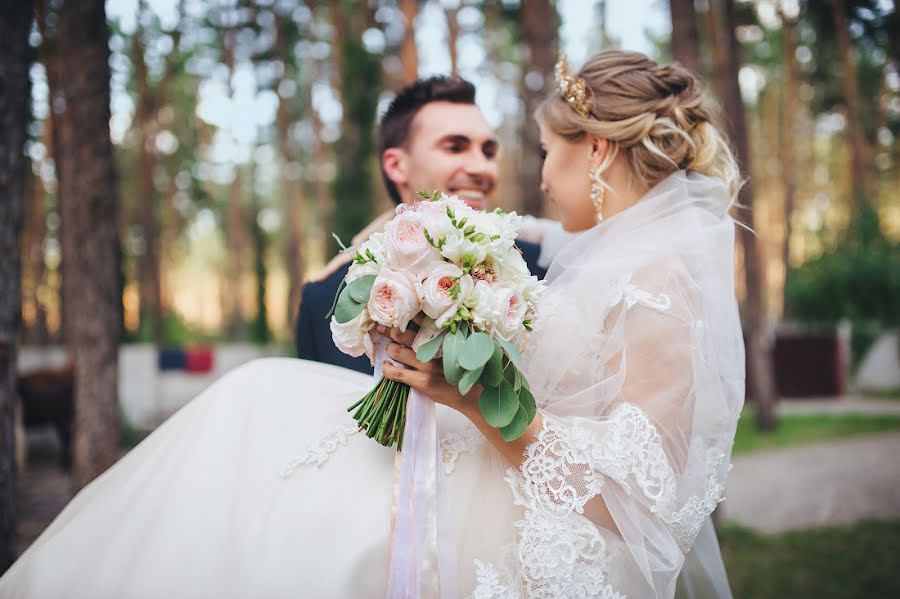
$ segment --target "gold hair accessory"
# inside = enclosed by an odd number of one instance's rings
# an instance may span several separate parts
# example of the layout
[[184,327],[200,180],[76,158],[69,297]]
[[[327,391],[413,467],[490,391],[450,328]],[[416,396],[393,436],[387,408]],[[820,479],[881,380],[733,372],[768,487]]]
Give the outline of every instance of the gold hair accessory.
[[577,113],[584,118],[589,118],[590,114],[590,104],[587,94],[587,85],[585,79],[571,75],[566,59],[565,55],[561,55],[554,68],[555,80],[558,91],[566,102],[570,104]]

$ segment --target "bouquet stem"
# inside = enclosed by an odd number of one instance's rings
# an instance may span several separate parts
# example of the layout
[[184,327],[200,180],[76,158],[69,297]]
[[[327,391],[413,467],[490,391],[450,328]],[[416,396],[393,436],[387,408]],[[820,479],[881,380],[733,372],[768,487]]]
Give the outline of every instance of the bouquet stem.
[[409,386],[382,377],[376,386],[361,399],[348,408],[361,431],[366,431],[367,436],[376,440],[379,444],[389,447],[396,443],[398,452],[401,448],[406,418],[406,407],[410,390]]

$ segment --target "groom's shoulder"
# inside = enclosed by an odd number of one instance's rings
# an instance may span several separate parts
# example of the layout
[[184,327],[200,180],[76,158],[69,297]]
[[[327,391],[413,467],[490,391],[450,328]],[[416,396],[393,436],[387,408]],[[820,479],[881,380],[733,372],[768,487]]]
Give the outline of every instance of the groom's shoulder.
[[349,265],[345,265],[340,268],[323,279],[315,281],[308,281],[303,287],[303,299],[317,304],[323,302],[327,302],[330,307],[338,288],[349,270]]

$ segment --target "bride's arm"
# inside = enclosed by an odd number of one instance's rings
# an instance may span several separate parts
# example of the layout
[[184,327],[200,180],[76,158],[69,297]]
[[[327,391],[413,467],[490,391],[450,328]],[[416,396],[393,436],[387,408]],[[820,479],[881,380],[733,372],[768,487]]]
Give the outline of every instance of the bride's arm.
[[[465,415],[512,466],[519,470],[526,458],[528,448],[537,442],[544,425],[544,419],[539,410],[520,438],[510,441],[504,440],[497,429],[487,423],[477,405],[483,387],[477,385],[464,397],[455,386],[448,384],[444,378],[440,360],[423,363],[417,359],[415,353],[406,344],[411,345],[416,333],[409,330],[405,333],[393,328],[389,334],[395,342],[389,345],[387,351],[390,357],[406,367],[396,366],[386,362],[383,371],[384,377],[407,384],[432,400],[445,405]],[[584,504],[584,513],[595,523],[617,533],[616,525],[602,497],[598,493]]]

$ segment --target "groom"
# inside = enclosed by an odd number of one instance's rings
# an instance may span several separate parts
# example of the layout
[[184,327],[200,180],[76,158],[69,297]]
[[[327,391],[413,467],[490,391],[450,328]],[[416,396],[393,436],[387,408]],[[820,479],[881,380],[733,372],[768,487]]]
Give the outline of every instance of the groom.
[[[418,80],[402,90],[393,100],[381,120],[377,139],[383,180],[390,197],[398,204],[415,202],[417,190],[440,190],[458,197],[475,209],[490,209],[490,200],[497,185],[499,144],[480,110],[475,106],[475,87],[464,79],[439,76]],[[351,253],[344,253],[330,263],[323,277],[307,283],[303,288],[295,335],[298,357],[338,365],[366,373],[373,372],[367,356],[353,358],[339,351],[334,345],[326,315],[329,311],[340,283],[348,270]],[[518,245],[531,272],[542,279],[546,270],[538,266],[541,246],[520,240]],[[359,238],[382,228],[387,219],[379,218]]]

